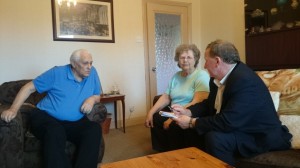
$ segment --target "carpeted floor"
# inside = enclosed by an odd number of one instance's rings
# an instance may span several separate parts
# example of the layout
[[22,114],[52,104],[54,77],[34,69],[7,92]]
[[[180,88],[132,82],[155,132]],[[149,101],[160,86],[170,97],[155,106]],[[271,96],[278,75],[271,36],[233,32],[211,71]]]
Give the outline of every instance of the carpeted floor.
[[110,129],[109,133],[108,134],[104,134],[105,146],[105,151],[102,163],[107,163],[124,160],[128,159],[147,155],[156,153],[157,152],[152,150],[150,133],[150,129],[146,128],[142,125],[135,125],[137,126],[132,126],[126,127],[126,134],[125,132],[124,134],[122,129]]

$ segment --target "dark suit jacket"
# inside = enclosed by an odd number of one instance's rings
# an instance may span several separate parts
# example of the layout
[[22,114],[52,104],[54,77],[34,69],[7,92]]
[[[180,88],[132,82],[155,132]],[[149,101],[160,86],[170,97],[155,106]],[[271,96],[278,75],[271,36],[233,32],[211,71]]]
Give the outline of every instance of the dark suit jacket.
[[234,133],[236,138],[238,149],[241,155],[245,157],[251,156],[271,150],[279,150],[288,149],[290,146],[290,140],[292,136],[286,127],[281,125],[281,123],[279,119],[269,92],[266,86],[256,73],[241,62],[239,62],[228,77],[226,81],[220,113],[216,114],[216,111],[214,107],[216,95],[218,89],[211,77],[210,84],[210,93],[207,99],[200,103],[194,105],[189,108],[192,112],[192,117],[200,117],[196,121],[195,128],[199,135],[212,131]]

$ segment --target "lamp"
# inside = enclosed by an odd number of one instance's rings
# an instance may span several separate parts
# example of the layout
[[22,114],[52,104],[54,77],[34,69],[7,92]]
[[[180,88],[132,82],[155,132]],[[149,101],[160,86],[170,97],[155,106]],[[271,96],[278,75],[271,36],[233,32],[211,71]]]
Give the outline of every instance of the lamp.
[[66,6],[68,7],[72,6],[70,5],[76,6],[77,2],[76,0],[57,0],[58,5],[61,6],[64,4],[68,5]]

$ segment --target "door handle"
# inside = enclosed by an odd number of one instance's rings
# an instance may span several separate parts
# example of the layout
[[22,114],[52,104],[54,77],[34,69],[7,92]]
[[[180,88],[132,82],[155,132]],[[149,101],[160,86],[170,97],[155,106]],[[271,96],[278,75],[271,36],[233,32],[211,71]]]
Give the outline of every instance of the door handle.
[[156,67],[152,67],[152,71],[155,72],[156,72]]

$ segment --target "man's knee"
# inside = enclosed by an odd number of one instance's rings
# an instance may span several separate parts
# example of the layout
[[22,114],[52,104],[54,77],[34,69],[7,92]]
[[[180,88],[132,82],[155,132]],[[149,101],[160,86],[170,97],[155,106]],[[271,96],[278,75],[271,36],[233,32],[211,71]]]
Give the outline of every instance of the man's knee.
[[205,142],[206,146],[211,146],[213,147],[221,145],[219,144],[222,143],[222,135],[218,132],[212,131],[207,133],[206,132],[205,138]]
[[95,122],[89,122],[88,125],[84,131],[84,133],[85,135],[83,136],[88,136],[86,137],[90,136],[94,137],[98,139],[101,139],[102,134],[102,130],[100,124],[99,124]]
[[218,151],[222,150],[231,151],[235,150],[236,145],[235,136],[231,133],[225,133],[213,131],[209,132],[205,135],[205,145],[207,150],[212,152],[216,150]]
[[235,161],[234,156],[237,150],[235,135],[232,133],[226,133],[211,131],[213,132],[208,132],[205,136],[205,146],[206,152],[232,165],[236,164],[235,163]]

